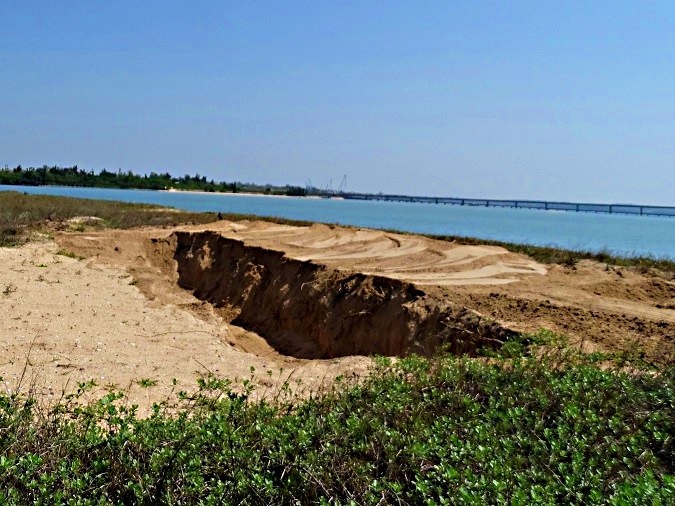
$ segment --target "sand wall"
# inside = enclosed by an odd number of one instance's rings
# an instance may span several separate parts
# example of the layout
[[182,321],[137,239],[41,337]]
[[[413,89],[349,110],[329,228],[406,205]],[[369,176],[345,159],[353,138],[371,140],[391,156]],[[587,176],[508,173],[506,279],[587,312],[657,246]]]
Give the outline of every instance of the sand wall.
[[433,298],[410,283],[384,277],[331,269],[316,263],[288,258],[283,252],[249,245],[213,232],[190,232],[178,231],[171,235],[164,245],[175,261],[180,286],[193,292],[195,296],[212,304],[236,324],[263,336],[279,352],[301,358],[326,358],[362,354],[402,355],[411,352],[430,353],[441,344],[447,345],[451,351],[471,353],[480,347],[497,345],[513,333],[495,322],[486,320],[469,310]]

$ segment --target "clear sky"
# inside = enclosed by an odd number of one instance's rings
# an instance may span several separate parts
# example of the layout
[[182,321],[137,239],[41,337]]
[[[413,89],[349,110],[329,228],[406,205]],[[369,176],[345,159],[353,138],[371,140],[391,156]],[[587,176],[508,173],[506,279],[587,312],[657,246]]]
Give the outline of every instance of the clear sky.
[[81,167],[201,174],[219,180],[282,184],[337,184],[346,173],[349,190],[475,197],[531,198],[675,205],[675,2],[607,2],[361,1],[179,2],[139,0],[94,2],[0,0],[0,165],[77,164]]

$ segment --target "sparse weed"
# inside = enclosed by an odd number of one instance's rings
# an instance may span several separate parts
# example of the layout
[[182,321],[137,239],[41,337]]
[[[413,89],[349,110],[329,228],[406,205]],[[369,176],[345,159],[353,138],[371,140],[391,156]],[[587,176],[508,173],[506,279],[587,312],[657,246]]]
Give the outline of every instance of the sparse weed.
[[3,295],[8,296],[13,293],[15,293],[18,289],[19,288],[15,285],[16,284],[10,283],[6,285],[3,291]]
[[155,380],[147,378],[143,378],[136,383],[143,388],[147,388],[152,387],[157,385],[157,380]]
[[56,253],[58,255],[67,257],[72,258],[78,260],[83,260],[85,257],[80,256],[72,252],[63,249],[59,249]]

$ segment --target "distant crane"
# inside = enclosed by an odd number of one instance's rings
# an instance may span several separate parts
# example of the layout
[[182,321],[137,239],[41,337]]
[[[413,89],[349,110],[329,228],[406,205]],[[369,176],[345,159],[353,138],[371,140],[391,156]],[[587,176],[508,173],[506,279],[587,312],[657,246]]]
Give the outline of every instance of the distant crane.
[[347,187],[347,175],[345,174],[342,179],[337,191],[338,194],[341,194],[345,192]]
[[346,193],[347,187],[347,175],[345,174],[342,178],[337,190],[333,186],[333,181],[332,177],[326,184],[317,187],[312,184],[311,179],[307,178],[305,182],[306,189],[308,194],[318,194],[325,197],[329,197],[334,196],[340,194]]

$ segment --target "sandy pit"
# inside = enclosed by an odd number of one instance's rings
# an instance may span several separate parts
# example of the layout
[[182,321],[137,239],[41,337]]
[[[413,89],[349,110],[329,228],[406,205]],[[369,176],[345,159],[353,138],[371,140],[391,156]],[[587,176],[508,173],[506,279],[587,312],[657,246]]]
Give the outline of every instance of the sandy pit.
[[262,222],[225,222],[167,229],[57,233],[54,241],[33,243],[19,248],[0,248],[0,373],[6,390],[33,385],[47,396],[56,397],[77,387],[79,381],[95,380],[100,389],[121,389],[144,408],[177,390],[194,388],[197,378],[209,375],[234,379],[253,377],[272,392],[290,377],[308,390],[317,390],[338,375],[359,376],[366,374],[371,354],[399,355],[411,352],[430,353],[442,343],[454,351],[471,353],[481,346],[496,346],[516,333],[546,328],[566,334],[589,350],[640,350],[647,359],[671,363],[675,360],[675,283],[665,275],[610,267],[585,260],[573,267],[541,264],[494,246],[463,246],[412,235],[320,225],[298,227]]

